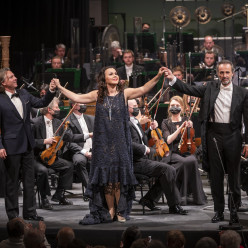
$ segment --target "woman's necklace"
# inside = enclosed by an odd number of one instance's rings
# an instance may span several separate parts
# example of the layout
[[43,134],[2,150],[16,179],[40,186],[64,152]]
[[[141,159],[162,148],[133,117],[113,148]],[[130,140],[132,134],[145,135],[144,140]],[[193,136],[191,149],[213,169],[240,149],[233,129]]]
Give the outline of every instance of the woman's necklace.
[[114,99],[117,94],[116,92],[116,94],[113,98],[111,104],[110,104],[108,96],[107,97],[107,101],[109,112],[108,110],[109,114],[109,119],[111,122],[112,112],[112,107]]

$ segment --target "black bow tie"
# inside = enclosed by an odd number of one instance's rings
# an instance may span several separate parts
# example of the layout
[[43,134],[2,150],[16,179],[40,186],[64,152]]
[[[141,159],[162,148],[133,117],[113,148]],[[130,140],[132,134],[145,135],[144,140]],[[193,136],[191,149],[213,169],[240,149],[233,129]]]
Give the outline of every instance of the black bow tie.
[[13,95],[12,93],[11,99],[14,97],[19,97],[19,94],[18,93],[14,93]]

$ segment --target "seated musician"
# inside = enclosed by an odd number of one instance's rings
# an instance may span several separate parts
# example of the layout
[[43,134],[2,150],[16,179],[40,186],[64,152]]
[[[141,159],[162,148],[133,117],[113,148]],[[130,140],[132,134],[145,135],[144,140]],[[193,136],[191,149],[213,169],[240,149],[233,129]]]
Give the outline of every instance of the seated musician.
[[183,201],[182,202],[183,205],[187,205],[191,199],[188,197],[191,193],[193,196],[193,200],[191,203],[198,205],[202,205],[206,203],[206,197],[204,192],[200,175],[198,168],[198,163],[196,157],[193,155],[181,155],[178,146],[181,139],[181,131],[183,127],[192,127],[192,121],[187,121],[186,117],[182,117],[183,112],[184,108],[182,98],[178,96],[175,96],[171,98],[169,105],[168,110],[169,117],[162,122],[161,127],[163,134],[164,139],[169,146],[170,150],[170,156],[163,158],[162,161],[167,163],[173,166],[176,170],[177,175],[176,182],[180,192]]
[[[86,187],[88,183],[88,175],[87,166],[91,160],[92,152],[91,154],[92,144],[93,131],[94,121],[94,117],[83,113],[86,111],[87,105],[77,104],[76,105],[73,112],[68,118],[69,123],[70,121],[70,125],[69,127],[73,134],[84,134],[84,140],[79,143],[68,143],[65,149],[69,149],[64,152],[65,156],[72,160],[77,173],[78,177],[82,183],[82,187]],[[76,104],[71,101],[71,105],[72,107]]]
[[[55,56],[59,56],[61,59],[62,64],[64,68],[67,68],[71,66],[71,62],[67,56],[66,58],[66,46],[64,44],[60,43],[55,46],[55,52],[54,50]],[[46,62],[49,63],[51,63],[51,58],[50,60]]]
[[111,47],[111,53],[112,53],[108,60],[108,64],[111,65],[113,65],[115,63],[122,63],[122,52],[121,47],[119,41],[113,41],[111,44],[110,49]]
[[215,53],[219,57],[223,57],[224,53],[223,55],[223,50],[221,50],[221,47],[216,46],[214,42],[213,37],[209,35],[207,35],[206,37],[205,35],[203,46],[201,50],[201,52],[205,53],[209,51],[211,51]]
[[[59,101],[57,98],[54,98],[52,102],[47,107],[42,109],[42,115],[34,119],[33,130],[36,145],[35,143],[34,153],[36,162],[35,163],[35,172],[37,179],[37,186],[39,187],[41,198],[42,208],[47,209],[52,209],[53,207],[50,203],[47,197],[50,193],[50,189],[48,181],[48,167],[55,171],[59,173],[58,184],[56,191],[51,200],[58,203],[62,205],[72,205],[72,202],[67,199],[64,194],[66,189],[70,189],[72,184],[73,178],[73,167],[72,163],[60,157],[61,150],[58,153],[55,161],[50,167],[40,160],[40,153],[47,149],[56,141],[53,136],[55,131],[56,131],[62,122],[55,117],[59,116],[60,110],[58,105]],[[71,141],[71,135],[67,131],[64,136],[63,140]],[[61,128],[57,134],[61,136],[63,132],[63,128]]]
[[217,58],[216,54],[212,51],[207,51],[204,55],[204,57],[203,62],[199,64],[199,67],[203,69],[215,69],[216,65]]
[[[136,100],[128,100],[128,107],[129,111],[130,119],[129,123],[131,132],[132,140],[133,151],[134,173],[156,178],[156,182],[147,193],[139,202],[142,205],[147,207],[151,210],[157,210],[154,203],[156,201],[160,198],[161,194],[164,193],[167,199],[167,203],[169,207],[169,213],[174,214],[181,214],[183,215],[188,213],[180,206],[181,198],[175,180],[176,176],[176,172],[174,168],[167,164],[162,162],[152,160],[148,158],[152,148],[148,147],[148,140],[147,133],[149,134],[151,130],[150,127],[145,133],[142,129],[139,122],[135,117],[139,115],[139,109]],[[158,125],[156,121],[151,123],[151,128],[155,129]]]
[[[125,83],[127,80],[130,84],[130,80],[131,76],[137,76],[141,74],[145,71],[143,66],[137,65],[133,63],[134,61],[134,54],[132,50],[125,50],[123,53],[123,60],[125,64],[125,65],[118,68],[117,67],[117,72],[120,79],[121,83]],[[136,87],[141,86],[143,85],[141,81],[140,83],[138,79],[137,82],[138,80]],[[129,84],[130,87],[134,87],[134,85]]]
[[54,56],[51,60],[51,65],[52,69],[62,69],[62,58],[61,57],[57,55],[58,56]]

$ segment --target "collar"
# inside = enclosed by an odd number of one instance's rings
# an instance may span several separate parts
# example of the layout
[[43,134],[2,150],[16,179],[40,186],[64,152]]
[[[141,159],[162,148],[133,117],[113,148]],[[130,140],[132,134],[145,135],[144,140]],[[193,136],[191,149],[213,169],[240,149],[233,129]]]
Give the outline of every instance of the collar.
[[15,92],[14,93],[10,93],[10,92],[5,90],[5,92],[8,96],[11,100],[11,98],[12,94],[17,93],[15,89]]
[[133,68],[133,64],[130,66],[125,65],[125,68],[128,69],[132,69]]
[[80,115],[73,113],[77,119],[81,119],[83,116],[83,114]]
[[138,120],[133,116],[131,116],[130,119],[131,122],[135,124],[138,124]]
[[52,120],[51,120],[44,115],[44,117],[45,123],[49,125],[50,124],[52,124]]
[[221,90],[232,91],[233,89],[233,84],[231,83],[227,86],[223,86],[221,82],[220,89]]

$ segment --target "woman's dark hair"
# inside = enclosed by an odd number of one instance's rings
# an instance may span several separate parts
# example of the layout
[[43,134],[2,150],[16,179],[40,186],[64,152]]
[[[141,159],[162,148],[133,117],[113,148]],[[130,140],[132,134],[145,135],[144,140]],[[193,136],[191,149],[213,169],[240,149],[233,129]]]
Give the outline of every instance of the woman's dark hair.
[[[115,67],[111,66],[106,66],[108,67],[103,67],[100,71],[97,77],[98,87],[98,97],[97,102],[102,103],[103,103],[103,99],[108,95],[108,91],[107,86],[105,80],[105,71],[110,68],[112,68],[116,70]],[[117,91],[122,92],[124,91],[124,85],[121,84],[119,80],[117,87]]]

